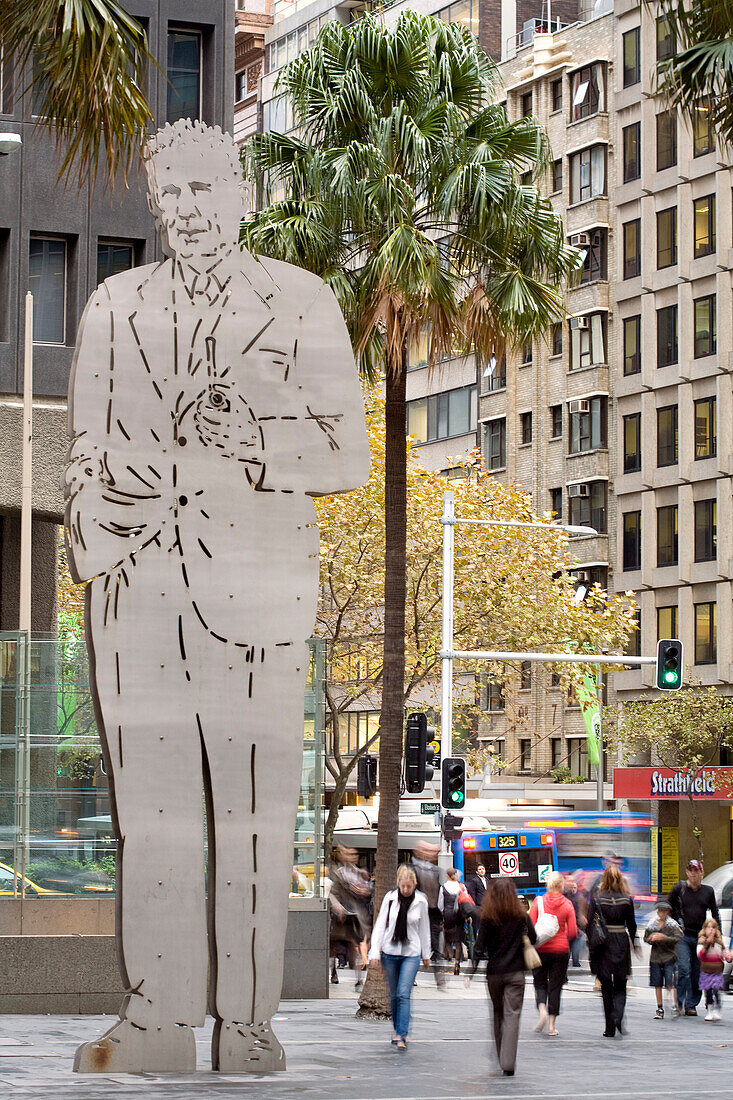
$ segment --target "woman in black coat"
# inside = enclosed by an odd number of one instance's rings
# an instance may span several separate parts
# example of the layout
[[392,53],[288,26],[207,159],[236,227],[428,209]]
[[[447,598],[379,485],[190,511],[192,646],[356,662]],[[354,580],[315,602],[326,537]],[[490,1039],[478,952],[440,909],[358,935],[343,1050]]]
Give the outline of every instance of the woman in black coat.
[[[588,913],[588,924],[589,950],[591,970],[600,980],[605,1017],[604,1037],[613,1038],[616,1032],[623,1034],[623,1019],[626,1001],[626,987],[631,968],[631,946],[633,942],[636,951],[636,924],[633,902],[621,873],[616,865],[610,865],[604,871],[599,888],[591,897]],[[606,939],[600,946],[592,947],[593,928],[599,915],[605,923]]]
[[474,975],[480,958],[485,955],[488,990],[493,1008],[493,1027],[497,1053],[504,1075],[514,1076],[520,1019],[525,987],[524,936],[532,943],[537,942],[534,926],[523,903],[518,896],[512,880],[508,878],[496,878],[489,881],[480,912],[480,925],[474,953]]

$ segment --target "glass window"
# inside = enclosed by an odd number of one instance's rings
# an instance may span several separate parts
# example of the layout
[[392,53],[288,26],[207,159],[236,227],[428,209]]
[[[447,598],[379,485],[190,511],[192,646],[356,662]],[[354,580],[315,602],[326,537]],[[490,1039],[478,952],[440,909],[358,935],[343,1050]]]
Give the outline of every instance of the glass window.
[[529,771],[531,768],[531,752],[532,744],[531,739],[525,738],[519,738],[520,762],[520,771]]
[[641,239],[640,219],[635,219],[623,224],[623,278],[626,279],[641,275]]
[[201,36],[198,32],[170,30],[168,35],[167,75],[168,79],[167,120],[170,124],[181,118],[189,118],[193,121],[200,119],[201,75]]
[[598,145],[581,151],[570,158],[570,202],[574,203],[584,201],[606,193],[606,153],[605,146]]
[[97,284],[114,275],[130,269],[134,266],[133,245],[119,242],[106,242],[99,240],[97,248]]
[[660,269],[677,264],[677,207],[673,207],[657,212],[656,220],[657,230],[657,268]]
[[606,314],[596,313],[577,318],[571,319],[571,346],[570,369],[574,370],[595,365],[601,365],[606,363],[606,351],[605,336]]
[[423,325],[408,349],[408,369],[417,369],[415,368],[426,366],[428,362],[429,340],[429,325]]
[[662,467],[676,464],[678,460],[678,405],[671,405],[657,409],[657,466]]
[[677,120],[676,111],[673,109],[659,113],[656,117],[657,159],[657,171],[661,171],[677,164]]
[[623,158],[623,182],[629,182],[640,177],[641,173],[640,138],[640,131],[641,125],[638,121],[622,129]]
[[592,449],[605,448],[606,444],[606,429],[607,397],[598,397],[569,402],[569,447],[570,453],[581,453]]
[[715,353],[717,341],[716,336],[716,296],[714,294],[695,299],[693,303],[694,311],[694,357],[698,358],[707,356]]
[[562,424],[563,418],[562,413],[563,409],[561,404],[552,406],[550,409],[551,429],[551,438],[559,438],[562,434]]
[[247,72],[245,70],[235,74],[235,102],[237,103],[245,99],[247,94]]
[[263,132],[271,131],[279,133],[286,133],[292,129],[294,125],[292,107],[290,98],[284,94],[263,103]]
[[408,402],[407,411],[407,433],[414,437],[417,444],[453,437],[475,431],[476,425],[476,386],[473,385]]
[[[657,61],[664,61],[670,59],[676,51],[675,36],[666,15],[660,15],[656,21],[656,53]],[[677,635],[668,635],[668,637],[673,637]]]
[[671,505],[657,508],[657,567],[663,567],[678,564],[678,505]]
[[562,159],[553,160],[552,171],[552,179],[551,184],[553,193],[559,192],[562,190],[563,182],[563,163]]
[[678,362],[678,329],[677,320],[678,308],[675,304],[657,310],[657,367],[664,367]]
[[505,708],[504,703],[504,684],[491,681],[487,685],[487,710],[490,712],[503,712]]
[[563,327],[561,323],[557,323],[552,326],[552,337],[551,352],[552,356],[558,356],[562,354],[563,346]]
[[695,604],[695,664],[707,664],[716,663],[717,657],[716,602],[704,602]]
[[678,609],[677,605],[674,605],[657,608],[657,639],[673,639],[678,637]]
[[531,365],[533,360],[533,349],[532,342],[528,341],[524,346],[522,352],[522,365]]
[[623,417],[623,439],[624,469],[625,473],[641,470],[641,413],[635,413]]
[[520,415],[520,421],[521,441],[523,445],[530,444],[532,443],[532,412],[525,412]]
[[65,342],[66,288],[67,248],[66,241],[54,238],[31,237],[29,255],[29,289],[33,294],[33,340],[38,343],[61,344]]
[[694,214],[694,254],[695,258],[713,253],[716,249],[716,195],[712,194],[696,200],[693,204]]
[[704,459],[717,456],[717,421],[716,398],[710,397],[694,401],[695,433],[695,460]]
[[569,523],[572,525],[589,526],[601,533],[606,532],[606,509],[607,483],[603,481],[594,481],[578,485],[572,485],[568,487]]
[[[694,526],[695,554],[694,558],[695,562],[714,561],[717,555],[717,499],[707,499],[694,501]],[[670,638],[677,635],[669,635]]]
[[532,664],[528,661],[522,661],[520,668],[520,690],[530,690],[532,682]]
[[623,570],[635,570],[641,568],[641,511],[631,511],[623,514]]
[[571,121],[589,117],[605,110],[605,65],[600,62],[576,71],[572,74],[571,83],[572,98]]
[[625,88],[640,82],[640,27],[636,28],[623,34],[622,39],[623,69],[623,87]]
[[626,656],[632,657],[635,656],[641,656],[641,611],[637,609],[636,618],[636,628],[629,637],[625,651]]
[[589,240],[589,246],[580,246],[584,253],[584,260],[580,280],[581,286],[598,280],[605,280],[607,276],[606,268],[607,246],[607,229],[595,229],[588,234]]
[[704,104],[693,109],[693,156],[698,157],[713,151],[715,147],[714,133],[711,120],[711,113],[709,105]]
[[502,418],[487,423],[485,431],[485,454],[486,462],[488,470],[496,470],[506,466],[506,419]]
[[640,372],[641,368],[641,315],[637,315],[624,319],[623,326],[624,354],[624,376]]
[[532,92],[531,90],[521,95],[520,100],[520,117],[527,117],[532,115],[533,105]]
[[506,360],[503,356],[500,362],[494,361],[493,369],[490,362],[482,374],[482,393],[488,393],[495,392],[506,388]]
[[562,518],[562,508],[563,490],[561,486],[550,490],[551,509],[555,514],[556,519],[561,520]]
[[551,90],[552,110],[553,112],[561,110],[562,106],[563,92],[563,84],[562,79],[558,79],[551,82]]

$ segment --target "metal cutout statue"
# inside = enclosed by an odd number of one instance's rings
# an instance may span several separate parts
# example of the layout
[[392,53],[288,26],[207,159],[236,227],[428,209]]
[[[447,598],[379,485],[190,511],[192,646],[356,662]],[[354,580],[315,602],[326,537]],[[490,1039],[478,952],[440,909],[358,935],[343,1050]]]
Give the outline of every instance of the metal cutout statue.
[[[86,307],[78,338],[69,395],[71,445],[65,479],[67,540],[73,577],[87,584],[86,627],[98,721],[102,732],[118,837],[118,938],[127,992],[118,1021],[102,1039],[79,1047],[74,1068],[80,1072],[193,1072],[196,1063],[194,1027],[203,1025],[207,1009],[215,1018],[212,1065],[224,1073],[284,1069],[284,1054],[270,1027],[281,989],[295,819],[301,772],[307,645],[315,619],[319,544],[312,496],[354,489],[368,478],[369,458],[362,398],[348,333],[334,296],[318,277],[294,266],[248,254],[238,243],[244,198],[237,147],[222,130],[183,120],[161,130],[146,146],[149,201],[168,259],[113,276],[100,285]],[[205,881],[202,791],[206,801],[209,845],[208,906]]]

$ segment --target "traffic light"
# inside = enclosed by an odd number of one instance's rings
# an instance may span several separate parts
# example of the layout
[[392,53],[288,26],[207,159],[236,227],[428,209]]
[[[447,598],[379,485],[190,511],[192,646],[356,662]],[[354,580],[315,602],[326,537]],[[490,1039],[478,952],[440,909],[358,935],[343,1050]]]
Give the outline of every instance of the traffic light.
[[465,806],[466,794],[466,766],[465,759],[461,758],[449,757],[442,761],[441,803],[444,808],[451,809],[461,809]]
[[683,649],[682,642],[677,639],[663,639],[658,642],[656,658],[656,687],[661,690],[678,690],[682,684],[683,658]]
[[357,796],[364,798],[372,798],[376,792],[377,786],[377,757],[366,753],[357,760]]
[[430,743],[435,735],[435,728],[428,726],[426,715],[422,713],[412,713],[407,717],[405,744],[405,780],[406,788],[409,793],[420,793],[433,775],[434,748]]

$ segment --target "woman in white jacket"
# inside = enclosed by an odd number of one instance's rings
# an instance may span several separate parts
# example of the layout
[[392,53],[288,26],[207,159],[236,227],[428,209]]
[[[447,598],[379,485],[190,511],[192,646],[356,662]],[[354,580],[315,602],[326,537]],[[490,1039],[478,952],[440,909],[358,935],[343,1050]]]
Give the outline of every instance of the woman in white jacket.
[[391,1002],[391,1012],[395,1035],[392,1041],[401,1050],[405,1050],[409,1030],[412,988],[422,958],[425,968],[429,966],[431,954],[431,942],[427,900],[424,894],[417,889],[417,880],[414,869],[402,864],[397,873],[397,888],[386,894],[373,928],[369,955],[370,965],[375,967],[380,961],[389,983]]

